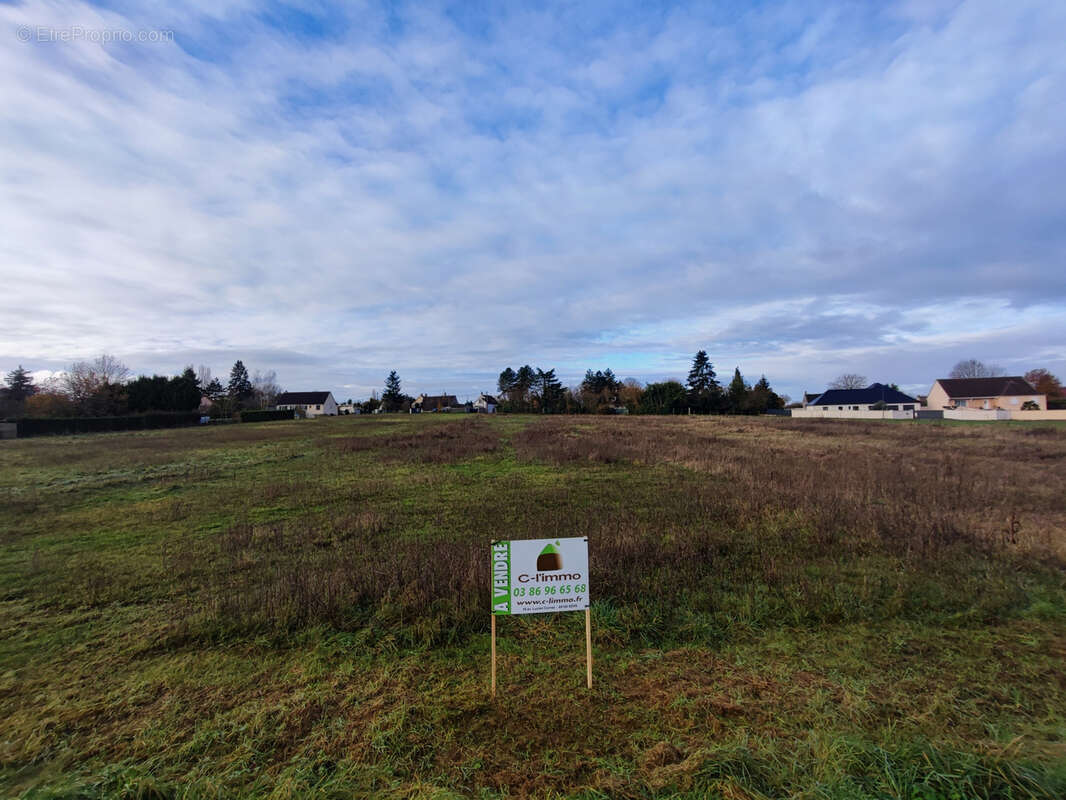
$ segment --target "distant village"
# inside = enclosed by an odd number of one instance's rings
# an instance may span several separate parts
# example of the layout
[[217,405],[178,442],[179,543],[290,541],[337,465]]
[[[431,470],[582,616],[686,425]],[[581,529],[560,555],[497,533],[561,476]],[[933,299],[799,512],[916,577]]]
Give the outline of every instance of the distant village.
[[[802,402],[780,409],[766,409],[763,413],[804,418],[907,419],[913,418],[978,420],[1041,419],[1066,419],[1066,409],[1048,409],[1048,394],[1041,393],[1021,375],[983,378],[936,379],[928,395],[910,396],[891,386],[876,382],[861,388],[827,390],[821,393],[805,393]],[[350,401],[338,404],[330,391],[313,392],[287,392],[277,395],[277,409],[291,410],[299,417],[331,416],[363,413],[363,404]],[[419,395],[397,410],[404,413],[496,413],[508,400],[502,402],[494,395],[483,393],[473,402],[460,403],[454,395]],[[612,413],[626,414],[631,412],[627,405],[613,406]],[[369,413],[387,413],[380,405]]]
[[[804,394],[795,404],[775,394],[764,376],[753,386],[745,383],[738,368],[730,385],[722,388],[704,351],[698,352],[685,385],[678,380],[642,385],[635,381],[618,381],[610,370],[587,373],[577,390],[555,386],[555,376],[529,367],[502,372],[495,393],[481,392],[475,401],[462,403],[453,394],[403,396],[396,372],[389,375],[384,396],[364,403],[337,403],[331,392],[287,392],[277,395],[277,407],[303,417],[369,413],[472,413],[491,414],[503,411],[552,413],[667,414],[720,413],[765,414],[802,418],[1008,420],[1066,420],[1066,395],[1058,379],[1045,369],[1035,369],[1024,375],[1001,375],[999,370],[972,359],[955,364],[950,377],[936,378],[927,394],[907,395],[894,384],[868,383],[862,375],[843,374],[825,391]],[[550,407],[554,385],[554,407]]]
[[386,377],[381,395],[374,392],[368,400],[338,402],[330,390],[283,391],[272,371],[250,374],[241,361],[235,363],[225,386],[206,368],[187,367],[180,376],[129,376],[129,369],[113,356],[102,356],[91,362],[80,362],[38,386],[22,366],[8,374],[0,393],[0,437],[136,429],[225,422],[246,422],[368,414],[499,413],[579,414],[728,414],[784,416],[809,419],[1066,420],[1066,394],[1059,379],[1046,369],[1032,369],[1024,375],[1004,375],[1000,369],[971,358],[955,365],[946,377],[934,379],[927,393],[911,396],[892,383],[872,382],[858,374],[842,374],[823,391],[806,392],[796,401],[776,393],[765,376],[751,384],[736,367],[730,381],[721,383],[705,350],[698,351],[686,379],[647,383],[617,377],[610,369],[588,370],[578,386],[565,387],[554,372],[526,365],[502,370],[494,388],[464,402],[450,393],[407,395],[395,370]]

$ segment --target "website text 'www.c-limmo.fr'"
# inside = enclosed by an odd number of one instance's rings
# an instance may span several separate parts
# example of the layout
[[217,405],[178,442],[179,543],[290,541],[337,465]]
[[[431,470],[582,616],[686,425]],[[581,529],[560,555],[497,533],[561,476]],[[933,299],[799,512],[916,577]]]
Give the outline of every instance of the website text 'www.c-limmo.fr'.
[[539,608],[562,605],[577,608],[584,608],[583,597],[579,595],[572,595],[565,597],[527,598],[514,599],[512,602],[516,608]]

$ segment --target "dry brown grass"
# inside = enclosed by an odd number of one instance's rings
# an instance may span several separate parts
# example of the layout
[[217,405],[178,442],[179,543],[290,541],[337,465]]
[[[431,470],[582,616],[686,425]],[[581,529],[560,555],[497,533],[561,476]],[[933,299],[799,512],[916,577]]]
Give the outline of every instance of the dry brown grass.
[[[288,502],[298,516],[275,522],[239,521],[215,539],[216,554],[205,562],[199,539],[173,548],[174,572],[207,583],[205,592],[189,591],[222,627],[292,627],[315,623],[398,628],[416,642],[449,639],[484,626],[487,540],[496,536],[588,535],[596,597],[625,609],[613,634],[623,639],[636,630],[653,639],[687,628],[706,632],[739,617],[757,625],[785,622],[802,624],[919,614],[932,607],[948,612],[978,605],[987,614],[998,614],[1020,602],[1021,588],[1009,575],[1016,566],[1062,568],[1066,480],[1048,466],[1066,455],[1066,437],[1055,429],[981,429],[824,421],[548,417],[534,421],[511,437],[516,459],[553,480],[543,491],[506,478],[448,495],[448,507],[421,511],[430,529],[412,536],[403,508],[386,515],[376,503],[373,478],[340,490],[321,483],[266,484],[256,490],[260,503]],[[322,440],[340,472],[349,458],[396,464],[446,464],[506,456],[497,427],[480,419],[465,419],[418,429]],[[444,490],[451,479],[422,470],[404,479],[428,494]],[[668,584],[687,597],[682,605],[652,590]],[[346,493],[345,511],[322,513]],[[678,604],[703,621],[678,619]]]
[[518,458],[560,464],[592,463],[682,466],[715,481],[715,498],[706,511],[735,527],[767,515],[795,512],[827,547],[847,535],[850,547],[873,536],[893,552],[926,555],[961,541],[980,548],[1023,550],[1039,558],[1066,557],[1066,474],[1059,465],[1066,459],[1066,430],[1051,428],[1005,428],[976,430],[956,427],[821,420],[609,419],[581,425],[555,417],[535,423],[513,438]]
[[341,452],[354,453],[373,451],[377,457],[390,463],[404,462],[437,464],[454,462],[495,452],[500,445],[498,431],[475,416],[456,423],[440,424],[417,431],[386,434],[377,436],[358,436],[336,440],[335,445]]

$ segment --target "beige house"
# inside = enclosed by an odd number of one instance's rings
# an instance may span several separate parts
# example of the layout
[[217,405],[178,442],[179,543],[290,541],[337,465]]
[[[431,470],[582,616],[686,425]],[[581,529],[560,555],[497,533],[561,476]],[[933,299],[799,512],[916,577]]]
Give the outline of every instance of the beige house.
[[943,409],[956,409],[1020,411],[1027,402],[1035,404],[1039,410],[1047,410],[1047,398],[1045,394],[1040,394],[1022,376],[1009,377],[942,379],[935,381],[928,395],[927,406],[930,410]]
[[336,416],[338,412],[338,406],[331,392],[287,392],[279,394],[276,399],[276,408],[280,410],[295,410],[299,415],[309,418],[320,416]]

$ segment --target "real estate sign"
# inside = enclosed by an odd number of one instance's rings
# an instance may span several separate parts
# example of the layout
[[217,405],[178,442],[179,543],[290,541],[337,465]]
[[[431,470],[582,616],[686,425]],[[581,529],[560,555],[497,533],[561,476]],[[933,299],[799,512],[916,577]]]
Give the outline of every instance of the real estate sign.
[[551,539],[496,541],[491,544],[492,615],[512,615],[583,610],[589,608],[588,538],[576,537]]

